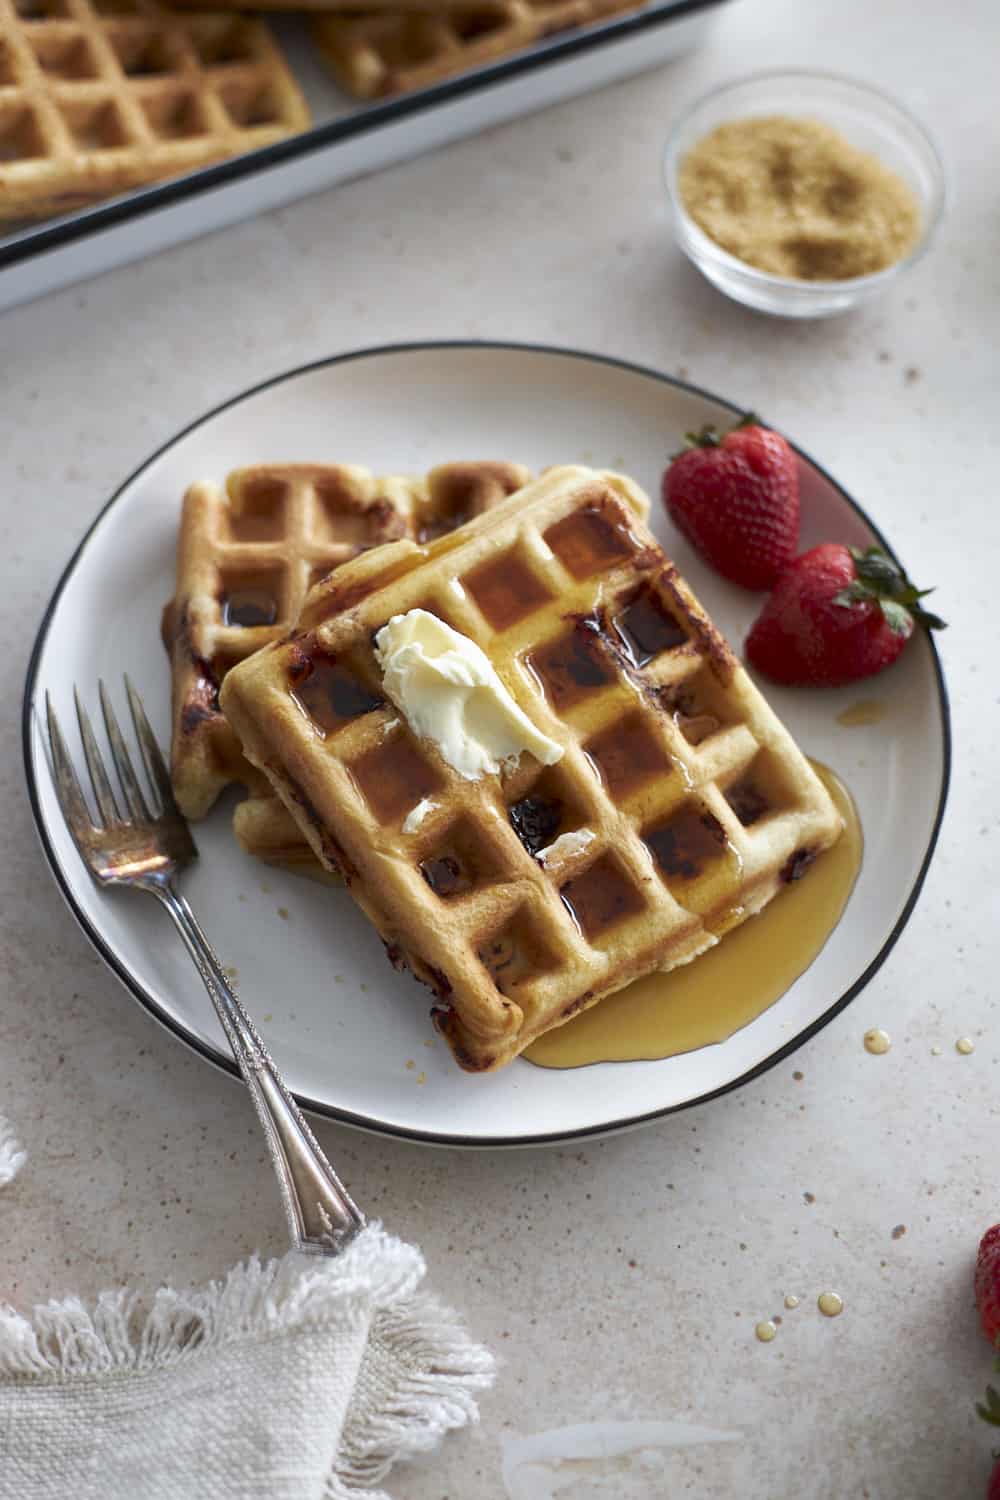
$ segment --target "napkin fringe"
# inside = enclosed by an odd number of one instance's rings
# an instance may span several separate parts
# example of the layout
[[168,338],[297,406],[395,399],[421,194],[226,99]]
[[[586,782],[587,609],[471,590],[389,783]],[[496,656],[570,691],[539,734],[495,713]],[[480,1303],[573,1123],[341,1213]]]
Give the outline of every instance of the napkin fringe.
[[476,1393],[493,1385],[497,1364],[492,1353],[468,1337],[456,1314],[428,1293],[418,1293],[403,1304],[383,1307],[376,1315],[345,1425],[343,1443],[328,1488],[328,1500],[354,1500],[363,1489],[375,1500],[370,1487],[384,1478],[397,1462],[415,1457],[436,1447],[446,1432],[479,1421]]
[[91,1307],[75,1295],[36,1306],[30,1319],[0,1304],[0,1374],[17,1377],[69,1377],[155,1370],[241,1340],[284,1333],[300,1326],[371,1318],[373,1308],[385,1312],[410,1298],[426,1270],[420,1252],[371,1223],[338,1258],[307,1260],[297,1252],[263,1263],[255,1256],[233,1268],[223,1280],[192,1289],[159,1288],[144,1319],[139,1312],[140,1294],[124,1289],[101,1292]]
[[27,1157],[16,1138],[12,1127],[4,1116],[0,1115],[0,1188],[10,1183],[25,1164]]

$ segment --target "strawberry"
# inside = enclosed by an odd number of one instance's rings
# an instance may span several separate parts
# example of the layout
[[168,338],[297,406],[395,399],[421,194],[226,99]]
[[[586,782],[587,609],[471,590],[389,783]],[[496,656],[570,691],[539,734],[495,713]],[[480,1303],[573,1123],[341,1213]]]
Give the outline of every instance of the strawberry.
[[838,686],[881,671],[896,660],[918,622],[930,630],[944,628],[944,622],[921,606],[920,601],[929,591],[916,590],[900,566],[875,546],[863,551],[835,543],[824,543],[799,556],[782,575],[750,630],[745,646],[748,661],[766,676],[787,685]]
[[990,1482],[987,1494],[987,1500],[1000,1500],[1000,1458],[995,1462],[991,1475]]
[[795,457],[784,437],[762,426],[750,412],[720,439],[713,425],[686,435],[687,447],[673,457],[661,481],[664,504],[675,525],[722,576],[746,588],[768,589],[793,559],[798,541],[799,513],[798,471]]
[[[986,1337],[1000,1350],[1000,1224],[996,1224],[986,1231],[980,1243],[975,1270],[975,1295],[981,1326]],[[996,1423],[1000,1426],[1000,1410]]]

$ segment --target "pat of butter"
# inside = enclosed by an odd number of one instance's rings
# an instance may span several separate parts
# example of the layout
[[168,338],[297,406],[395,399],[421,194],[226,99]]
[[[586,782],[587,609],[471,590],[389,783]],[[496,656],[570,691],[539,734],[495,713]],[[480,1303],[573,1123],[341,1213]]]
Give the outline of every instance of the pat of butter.
[[402,825],[402,833],[411,834],[419,830],[428,814],[438,806],[436,802],[428,798],[422,798],[408,813]]
[[376,657],[383,672],[385,692],[419,736],[434,740],[444,760],[468,780],[498,771],[504,762],[514,761],[526,750],[547,766],[561,759],[564,748],[536,727],[511,696],[480,646],[425,610],[414,609],[392,618],[375,636]]
[[538,851],[536,858],[544,865],[552,861],[566,860],[584,852],[596,836],[590,829],[581,829],[560,835],[552,844]]

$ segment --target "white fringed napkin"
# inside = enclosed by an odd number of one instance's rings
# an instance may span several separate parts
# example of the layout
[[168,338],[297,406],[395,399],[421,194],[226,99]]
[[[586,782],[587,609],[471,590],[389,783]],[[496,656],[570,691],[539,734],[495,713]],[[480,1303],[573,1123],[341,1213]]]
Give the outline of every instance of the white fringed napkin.
[[[278,1260],[237,1265],[222,1281],[192,1290],[159,1289],[148,1311],[138,1317],[135,1293],[106,1291],[89,1307],[75,1296],[36,1307],[30,1319],[0,1305],[0,1500],[311,1500],[388,1500],[375,1488],[397,1461],[434,1448],[447,1431],[478,1419],[475,1393],[493,1382],[494,1358],[468,1338],[453,1315],[418,1289],[426,1269],[420,1252],[370,1224],[338,1259],[320,1260],[291,1253]],[[25,1159],[0,1116],[0,1184],[11,1180]]]

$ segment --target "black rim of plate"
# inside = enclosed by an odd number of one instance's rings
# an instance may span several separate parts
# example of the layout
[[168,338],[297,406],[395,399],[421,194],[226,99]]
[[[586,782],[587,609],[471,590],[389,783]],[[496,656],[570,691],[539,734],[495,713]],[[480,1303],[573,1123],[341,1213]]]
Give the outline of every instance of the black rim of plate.
[[[744,409],[706,389],[647,366],[611,356],[553,345],[487,340],[430,340],[375,346],[323,358],[275,375],[225,400],[181,429],[146,458],[123,482],[95,516],[64,569],[41,620],[28,667],[22,706],[23,755],[31,810],[48,864],[67,904],[91,943],[117,977],[150,1015],[200,1056],[236,1078],[240,1076],[235,1060],[186,1031],[137,980],[76,901],[42,816],[32,745],[32,719],[39,662],[62,593],[98,525],[145,471],[179,441],[232,407],[272,387],[320,369],[367,358],[464,350],[511,352],[583,360],[655,380],[742,415]],[[552,1145],[611,1134],[639,1126],[706,1103],[744,1086],[779,1064],[831,1022],[871,980],[891,952],[913,912],[935,850],[946,805],[951,771],[951,733],[949,699],[935,640],[927,638],[938,695],[942,740],[942,776],[935,815],[921,865],[898,919],[858,978],[814,1021],[785,1044],[739,1077],[692,1099],[647,1112],[573,1130],[521,1136],[476,1137],[402,1128],[298,1094],[299,1106],[317,1115],[379,1135],[436,1145],[482,1149]],[[865,511],[819,463],[788,439],[798,456],[823,477],[869,528],[887,552],[894,556],[891,546]]]

